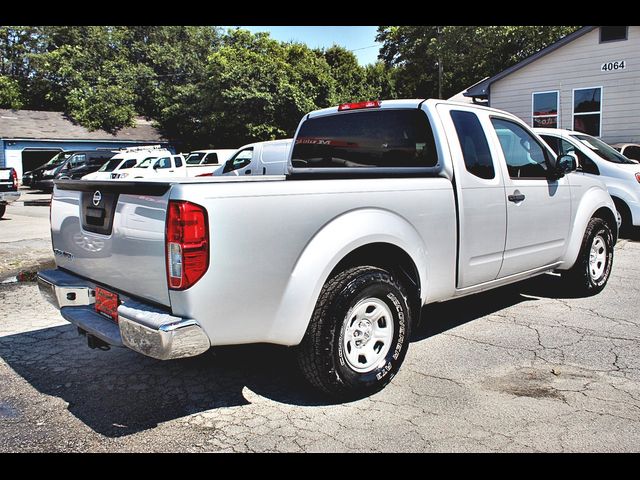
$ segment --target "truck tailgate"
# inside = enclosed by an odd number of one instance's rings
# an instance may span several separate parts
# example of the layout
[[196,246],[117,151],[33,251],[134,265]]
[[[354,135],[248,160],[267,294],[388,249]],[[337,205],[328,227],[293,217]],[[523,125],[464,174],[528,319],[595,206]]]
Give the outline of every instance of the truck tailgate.
[[54,254],[58,266],[108,287],[164,305],[170,306],[166,274],[165,251],[165,228],[166,214],[171,184],[154,182],[74,181],[57,181],[52,197],[51,214],[51,229]]

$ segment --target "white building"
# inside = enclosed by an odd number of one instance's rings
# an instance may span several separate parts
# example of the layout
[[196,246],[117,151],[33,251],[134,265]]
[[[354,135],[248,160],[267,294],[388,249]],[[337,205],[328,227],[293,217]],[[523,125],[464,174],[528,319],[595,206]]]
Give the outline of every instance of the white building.
[[582,131],[601,138],[607,143],[630,142],[640,143],[640,52],[640,26],[587,26],[569,35],[513,66],[468,88],[464,95],[476,101],[488,102],[489,106],[513,113],[532,126],[557,127]]

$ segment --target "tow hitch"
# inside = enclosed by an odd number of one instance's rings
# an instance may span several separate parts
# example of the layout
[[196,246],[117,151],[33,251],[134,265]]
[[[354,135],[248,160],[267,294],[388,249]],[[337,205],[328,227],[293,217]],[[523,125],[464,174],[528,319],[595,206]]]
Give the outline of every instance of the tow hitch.
[[98,349],[104,351],[110,350],[110,345],[99,338],[91,334],[89,334],[84,330],[78,327],[78,334],[82,336],[86,336],[89,348],[94,349]]

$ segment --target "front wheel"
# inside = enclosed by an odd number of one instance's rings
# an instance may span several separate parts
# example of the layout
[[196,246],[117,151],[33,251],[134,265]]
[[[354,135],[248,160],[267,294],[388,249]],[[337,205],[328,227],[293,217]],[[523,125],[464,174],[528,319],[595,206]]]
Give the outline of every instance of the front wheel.
[[313,386],[334,397],[342,399],[362,398],[378,391],[388,384],[397,372],[407,352],[410,334],[411,316],[407,295],[403,286],[387,271],[373,266],[362,266],[348,269],[329,279],[322,289],[305,336],[297,349],[298,363],[305,377]]
[[1,206],[0,204],[0,217],[1,219],[4,215],[6,210],[6,205],[2,204]]
[[570,287],[580,294],[585,295],[593,295],[599,293],[605,286],[609,278],[613,262],[613,235],[610,227],[603,219],[595,217],[591,219],[587,226],[576,262],[572,268],[562,274],[569,283]]

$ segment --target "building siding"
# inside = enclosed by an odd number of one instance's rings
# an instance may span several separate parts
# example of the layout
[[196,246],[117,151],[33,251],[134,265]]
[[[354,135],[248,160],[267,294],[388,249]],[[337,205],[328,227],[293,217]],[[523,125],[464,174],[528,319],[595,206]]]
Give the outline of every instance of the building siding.
[[[573,129],[573,88],[603,87],[602,96],[601,138],[608,143],[625,142],[640,142],[640,26],[628,26],[628,40],[599,44],[599,27],[586,34],[497,81],[490,86],[490,106],[515,114],[532,126],[532,93],[559,89],[560,100],[559,119],[559,127]],[[626,69],[617,71],[603,72],[599,69],[604,62],[626,60]]]

